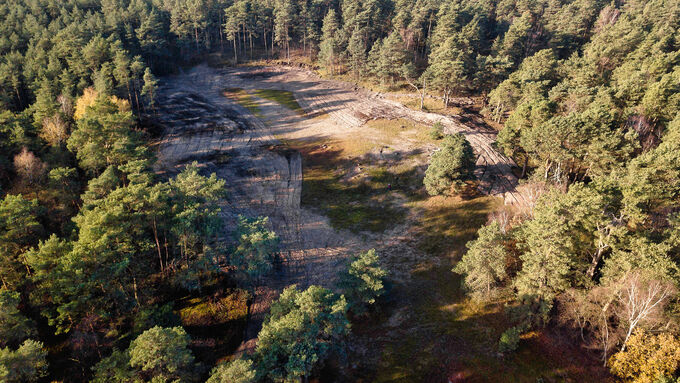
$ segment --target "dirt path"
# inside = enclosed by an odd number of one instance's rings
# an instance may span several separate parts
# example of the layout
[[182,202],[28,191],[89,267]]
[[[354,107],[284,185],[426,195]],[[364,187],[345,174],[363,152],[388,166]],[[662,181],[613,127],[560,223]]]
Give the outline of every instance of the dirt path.
[[[166,131],[157,145],[157,171],[168,176],[176,175],[186,164],[196,161],[208,173],[214,172],[227,181],[228,197],[223,206],[223,215],[228,227],[232,227],[239,214],[269,217],[272,229],[282,238],[282,265],[257,291],[246,341],[241,347],[244,352],[254,347],[256,335],[270,303],[285,286],[295,283],[303,288],[314,283],[332,288],[338,271],[349,255],[374,247],[385,257],[398,257],[403,269],[393,269],[393,277],[408,277],[413,265],[424,255],[412,245],[411,218],[382,233],[364,233],[360,235],[333,229],[326,217],[300,206],[303,175],[301,154],[285,148],[277,137],[315,141],[340,135],[352,136],[366,129],[365,122],[374,119],[405,119],[428,125],[440,122],[448,132],[460,132],[466,135],[478,156],[476,174],[481,181],[480,188],[484,193],[503,197],[507,204],[525,203],[523,195],[515,190],[518,181],[511,171],[512,161],[493,149],[494,132],[470,130],[451,117],[411,110],[378,94],[367,92],[344,83],[322,80],[311,72],[290,68],[253,68],[217,69],[202,65],[182,74],[162,79],[159,91],[159,118]],[[305,113],[301,114],[268,100],[257,98],[258,116],[222,94],[226,88],[283,90],[292,92]]]

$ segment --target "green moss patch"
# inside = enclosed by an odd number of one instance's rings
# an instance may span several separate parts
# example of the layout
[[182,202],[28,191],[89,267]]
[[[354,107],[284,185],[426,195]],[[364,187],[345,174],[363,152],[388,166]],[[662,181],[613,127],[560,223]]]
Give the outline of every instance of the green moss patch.
[[229,98],[234,101],[248,110],[254,115],[258,117],[262,117],[262,113],[255,99],[248,93],[244,90],[239,88],[228,88],[224,90],[223,95]]
[[224,296],[219,298],[204,297],[187,299],[181,303],[181,308],[177,311],[184,326],[206,326],[217,325],[245,319],[247,308],[246,304],[248,296],[247,292],[242,290],[236,290]]
[[258,89],[253,92],[254,95],[258,97],[276,102],[281,105],[287,108],[297,112],[300,114],[304,114],[303,110],[300,106],[295,98],[293,93],[288,91],[277,90],[269,89]]

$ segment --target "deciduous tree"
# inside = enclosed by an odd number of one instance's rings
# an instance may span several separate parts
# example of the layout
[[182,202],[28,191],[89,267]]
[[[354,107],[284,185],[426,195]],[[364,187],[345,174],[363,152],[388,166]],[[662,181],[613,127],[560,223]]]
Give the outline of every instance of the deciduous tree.
[[650,383],[657,382],[661,379],[675,376],[680,366],[680,342],[674,335],[666,333],[654,334],[641,331],[637,331],[628,339],[626,350],[618,352],[611,357],[609,362],[611,371],[619,377],[628,381],[638,383]]

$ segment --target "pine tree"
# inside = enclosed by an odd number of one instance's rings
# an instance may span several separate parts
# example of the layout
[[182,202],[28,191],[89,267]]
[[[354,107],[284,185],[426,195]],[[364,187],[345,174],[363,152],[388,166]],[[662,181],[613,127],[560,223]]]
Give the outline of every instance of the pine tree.
[[345,299],[324,288],[317,286],[310,286],[306,291],[301,291],[294,285],[284,289],[277,301],[273,302],[258,337],[258,342],[254,357],[258,366],[258,371],[261,376],[276,381],[289,381],[307,379],[314,368],[327,359],[331,351],[338,348],[343,337],[348,334],[350,325],[346,316],[347,306]]
[[35,323],[31,320],[25,317],[18,309],[20,302],[20,293],[14,292],[4,289],[0,289],[0,347],[4,347],[10,345],[14,346],[25,339],[36,335]]
[[221,363],[212,370],[209,378],[206,383],[221,383],[225,382],[236,383],[255,383],[256,373],[252,360],[240,358],[229,362]]
[[108,165],[121,165],[131,160],[145,157],[145,150],[139,146],[139,135],[131,129],[135,120],[130,112],[121,112],[118,106],[107,98],[100,96],[95,100],[93,105],[87,108],[85,113],[77,122],[77,127],[72,133],[67,142],[68,149],[75,153],[81,167],[96,175]]
[[149,374],[154,377],[172,381],[177,380],[184,381],[191,380],[194,374],[194,356],[189,348],[190,338],[182,327],[166,328],[156,326],[144,332],[131,343],[129,351],[130,357],[130,366],[142,372]]
[[278,250],[279,238],[273,231],[267,229],[268,217],[253,219],[239,216],[236,230],[234,234],[237,244],[229,259],[229,263],[236,268],[237,272],[242,275],[249,286],[255,286],[259,281],[259,279],[271,270],[273,266],[275,254]]
[[291,26],[293,22],[295,9],[292,0],[275,0],[274,17],[274,25],[275,41],[286,50],[286,59],[290,62],[290,42],[291,38],[290,34]]
[[381,50],[381,58],[380,75],[384,78],[389,78],[391,82],[400,77],[402,73],[402,66],[410,61],[409,54],[405,47],[404,41],[401,36],[397,31],[393,31],[382,43]]
[[507,253],[504,242],[505,236],[499,223],[495,221],[490,224],[481,228],[478,232],[478,239],[467,243],[468,250],[453,271],[460,274],[464,275],[464,284],[467,290],[477,297],[486,298],[490,296],[496,287],[507,278],[506,267]]
[[33,114],[34,126],[41,127],[45,118],[51,117],[56,113],[57,109],[56,96],[52,84],[46,79],[40,82],[40,87],[37,92],[36,97],[36,101],[32,107],[34,111]]
[[241,11],[243,1],[239,2],[235,2],[225,10],[225,17],[224,30],[227,35],[228,40],[232,41],[233,45],[234,64],[238,64],[238,52],[239,50],[237,46],[239,39],[241,28],[245,20],[243,20],[244,15]]
[[425,75],[428,79],[432,87],[443,92],[445,107],[448,107],[450,98],[452,93],[466,89],[470,80],[469,75],[469,51],[465,48],[461,49],[458,38],[460,36],[451,36],[430,55],[430,63]]
[[5,289],[17,290],[25,282],[28,269],[24,252],[37,243],[44,229],[38,220],[40,210],[37,200],[29,200],[20,195],[7,194],[0,204],[0,255],[0,282]]
[[347,51],[349,58],[349,65],[355,79],[355,81],[359,81],[366,64],[366,51],[361,31],[358,26],[355,26],[348,43]]
[[349,307],[355,315],[361,315],[367,311],[369,306],[374,304],[379,297],[385,293],[385,278],[387,275],[387,271],[380,267],[379,260],[374,248],[351,258],[347,270],[341,273],[339,286],[343,289],[344,294],[348,301]]
[[509,29],[504,36],[499,50],[498,55],[503,56],[508,56],[514,67],[518,67],[519,65],[525,57],[529,56],[530,50],[529,34],[532,27],[531,20],[531,15],[529,12],[525,12],[521,17],[514,19]]
[[338,57],[341,51],[341,39],[339,35],[339,26],[335,12],[332,8],[323,19],[322,36],[321,40],[319,58],[326,68],[330,70],[331,75],[335,75],[335,68]]
[[141,93],[146,99],[150,107],[156,112],[155,104],[156,102],[156,93],[158,82],[153,74],[152,74],[150,69],[146,67],[143,77],[143,85]]
[[142,12],[140,26],[134,32],[136,37],[139,42],[141,53],[145,60],[150,66],[155,67],[155,64],[160,63],[165,59],[169,57],[169,42],[167,38],[168,34],[167,28],[163,23],[161,17],[156,9]]
[[107,62],[108,63],[104,63],[98,71],[94,73],[93,78],[94,86],[98,94],[108,97],[113,95],[114,86],[113,81],[113,69],[112,64]]
[[114,63],[113,75],[118,85],[119,92],[124,92],[127,96],[128,101],[132,106],[131,77],[130,68],[130,64],[131,60],[128,56],[127,52],[121,49],[116,51]]
[[48,365],[46,359],[47,351],[43,349],[43,343],[28,339],[15,352],[7,348],[0,348],[0,381],[11,383],[36,382],[47,375],[47,369]]
[[145,71],[145,67],[142,61],[141,56],[135,56],[130,64],[130,68],[132,79],[136,109],[139,113],[141,110],[141,105],[139,101],[139,97],[141,90],[140,80],[142,79],[142,76]]
[[427,191],[431,195],[450,194],[452,189],[458,190],[462,185],[462,182],[471,176],[474,165],[474,158],[471,146],[461,133],[454,135],[448,135],[443,139],[441,149],[434,153],[431,158],[430,163],[425,173],[425,177],[423,181]]

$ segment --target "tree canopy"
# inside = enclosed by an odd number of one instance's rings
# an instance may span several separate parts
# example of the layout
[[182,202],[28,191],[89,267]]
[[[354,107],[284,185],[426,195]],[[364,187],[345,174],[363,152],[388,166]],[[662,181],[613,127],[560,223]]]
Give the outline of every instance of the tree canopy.
[[[496,147],[522,167],[520,188],[535,188],[532,201],[484,225],[455,262],[466,292],[478,301],[506,304],[511,322],[498,343],[504,354],[522,346],[522,333],[548,324],[574,332],[576,341],[599,351],[614,375],[627,380],[645,382],[677,380],[677,307],[680,267],[680,3],[666,0],[417,0],[6,0],[0,4],[0,380],[10,382],[40,381],[46,379],[105,382],[200,380],[220,381],[295,380],[312,377],[329,357],[341,353],[351,320],[360,321],[387,288],[385,265],[378,256],[382,249],[358,254],[339,273],[338,294],[320,286],[285,288],[267,316],[254,355],[216,366],[208,352],[191,353],[189,333],[197,330],[169,318],[203,311],[217,313],[232,333],[241,333],[237,304],[224,303],[242,292],[249,307],[261,281],[279,265],[282,243],[267,217],[227,215],[223,209],[231,179],[222,179],[198,163],[187,164],[172,174],[157,174],[152,143],[161,127],[164,76],[206,59],[211,65],[233,56],[233,64],[263,59],[324,69],[319,74],[386,92],[415,90],[422,104],[444,105],[440,112],[464,116],[446,116],[476,129],[484,122],[495,128],[473,132],[496,138]],[[476,155],[462,134],[443,136],[426,169],[423,185],[428,194],[449,196],[472,181]],[[196,367],[206,357],[212,366]],[[433,137],[439,140],[441,127],[435,127]]]

